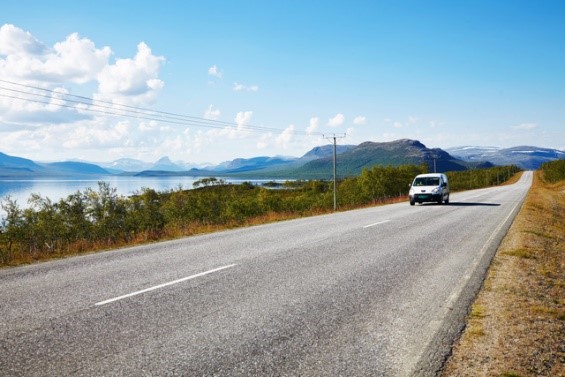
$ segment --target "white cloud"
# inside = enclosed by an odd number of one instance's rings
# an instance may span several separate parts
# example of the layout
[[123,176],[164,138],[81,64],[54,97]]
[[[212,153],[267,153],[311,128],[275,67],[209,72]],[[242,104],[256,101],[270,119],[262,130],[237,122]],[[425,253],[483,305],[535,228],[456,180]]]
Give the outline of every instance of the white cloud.
[[333,127],[338,127],[342,125],[345,121],[345,117],[343,114],[339,113],[337,115],[332,118],[330,118],[328,122],[328,126]]
[[223,78],[223,72],[218,69],[217,65],[212,65],[208,70],[208,75],[221,79]]
[[144,105],[152,103],[160,90],[164,87],[164,82],[158,79],[159,70],[164,61],[164,57],[153,55],[151,50],[143,41],[137,45],[137,53],[133,59],[119,59],[112,65],[107,65],[97,77],[99,83],[98,92],[94,98],[122,104]]
[[[234,121],[236,124],[232,126],[228,126],[220,129],[213,128],[205,131],[199,129],[195,134],[193,142],[196,151],[201,151],[210,145],[217,145],[226,142],[230,139],[243,138],[249,134],[249,130],[245,128],[252,116],[252,111],[240,112],[235,116]],[[231,140],[229,144],[234,145]]]
[[246,112],[241,111],[243,112],[238,112],[235,118],[235,121],[237,125],[237,130],[241,130],[245,129],[245,126],[249,124],[250,121],[253,114],[253,112],[251,111],[244,111]]
[[283,130],[281,134],[277,136],[276,141],[277,145],[283,149],[287,149],[292,140],[294,135],[295,127],[294,125],[291,125],[284,130]]
[[[28,156],[41,151],[43,155],[42,159],[67,159],[71,157],[77,157],[89,150],[103,150],[106,157],[112,149],[123,148],[129,144],[137,147],[136,141],[132,139],[131,126],[128,121],[120,122],[114,125],[99,121],[86,120],[69,124],[50,125],[11,133],[3,133],[0,139],[0,150],[20,156],[24,150]],[[46,158],[44,151],[51,151]]]
[[357,116],[356,118],[355,116],[353,123],[356,125],[365,125],[367,122],[367,118],[364,116]]
[[46,47],[31,34],[11,24],[5,24],[0,27],[0,55],[6,56],[13,55],[40,55],[44,54]]
[[252,132],[246,127],[250,123],[253,113],[252,111],[242,111],[237,113],[234,119],[236,126],[232,126],[226,127],[220,130],[214,129],[207,132],[207,136],[212,139],[219,137],[229,137],[230,139],[237,138],[241,138],[247,136]]
[[158,122],[157,122],[153,120],[146,122],[144,121],[140,122],[138,126],[139,130],[143,132],[147,131],[151,131],[155,130],[159,128],[159,126]]
[[[0,27],[0,77],[20,84],[5,84],[1,92],[13,95],[15,90],[26,91],[17,96],[27,100],[11,98],[4,96],[0,97],[0,121],[16,124],[40,127],[51,124],[67,124],[88,119],[93,121],[105,117],[98,112],[89,111],[89,105],[69,101],[69,90],[60,85],[77,84],[79,89],[81,85],[98,82],[98,92],[91,96],[96,99],[129,105],[145,105],[153,102],[164,83],[158,79],[158,72],[165,58],[153,55],[146,43],[139,43],[137,55],[132,59],[118,59],[114,64],[110,64],[111,51],[110,47],[97,48],[91,40],[81,37],[76,33],[71,34],[64,40],[56,43],[51,47],[46,46],[31,34],[13,25],[6,24]],[[101,108],[91,108],[97,111]]]
[[38,126],[52,124],[71,122],[92,117],[88,114],[83,114],[77,109],[86,107],[83,105],[80,106],[66,101],[64,95],[68,94],[68,90],[64,88],[56,87],[52,89],[44,90],[39,89],[39,85],[35,88],[7,83],[2,83],[0,102],[0,121],[13,124],[18,124],[21,126]]
[[185,137],[178,138],[178,127],[163,127],[159,122],[126,120],[87,110],[101,110],[84,104],[70,102],[68,95],[73,92],[88,96],[83,89],[91,90],[98,83],[97,92],[90,97],[121,104],[142,106],[153,102],[165,83],[159,79],[159,71],[165,60],[163,57],[154,55],[145,43],[139,43],[135,57],[110,61],[112,54],[110,47],[97,48],[92,41],[75,33],[56,43],[52,47],[45,45],[31,34],[13,25],[2,25],[0,29],[0,78],[21,84],[2,84],[1,94],[14,95],[15,90],[26,91],[19,96],[29,100],[23,100],[0,96],[0,121],[5,125],[0,132],[0,149],[20,155],[25,150],[29,155],[37,151],[48,151],[50,158],[70,158],[103,153],[106,158],[124,153],[133,156],[153,151],[165,145],[165,149],[176,148],[181,140],[184,144],[180,151],[188,145]]
[[312,117],[309,122],[309,125],[306,130],[307,133],[310,134],[315,133],[319,126],[319,118],[317,117]]
[[532,130],[538,128],[538,125],[534,123],[524,123],[514,126],[510,127],[515,130]]
[[204,114],[204,118],[212,120],[218,120],[220,117],[221,113],[219,109],[213,107],[212,103],[205,112]]
[[90,123],[83,124],[73,127],[62,127],[63,134],[67,137],[63,139],[62,146],[69,149],[88,148],[108,148],[122,146],[128,142],[130,133],[130,125],[128,121],[123,121],[111,126],[101,125],[97,127],[92,127]]
[[270,146],[271,146],[272,142],[273,134],[274,133],[270,132],[266,134],[263,134],[260,138],[257,143],[257,149],[265,149]]
[[0,52],[5,58],[0,60],[0,76],[17,80],[51,82],[49,83],[68,82],[82,84],[95,80],[97,75],[108,63],[112,50],[108,47],[97,49],[92,41],[81,37],[76,33],[69,35],[64,41],[56,43],[52,48],[45,46],[29,33],[12,25],[6,24],[0,27]]
[[257,92],[259,91],[259,87],[257,85],[253,85],[249,86],[235,82],[233,87],[233,91],[238,92],[244,91],[249,92]]

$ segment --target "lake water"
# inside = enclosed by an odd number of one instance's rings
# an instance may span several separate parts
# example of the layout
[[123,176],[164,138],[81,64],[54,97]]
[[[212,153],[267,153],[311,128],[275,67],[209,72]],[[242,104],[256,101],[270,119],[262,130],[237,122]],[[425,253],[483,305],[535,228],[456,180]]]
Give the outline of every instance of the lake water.
[[[148,188],[153,189],[159,192],[175,190],[180,187],[183,189],[192,189],[194,182],[203,177],[132,177],[111,176],[95,179],[47,179],[25,180],[0,180],[0,200],[4,200],[8,196],[17,201],[20,208],[25,208],[31,195],[35,193],[48,198],[57,203],[59,200],[79,191],[84,192],[88,187],[98,192],[98,182],[102,181],[108,183],[111,187],[116,188],[118,195],[128,196],[140,191],[144,188]],[[268,180],[249,180],[223,179],[227,182],[232,183],[240,183],[244,181],[248,181],[258,185]],[[0,209],[0,216],[4,213],[0,207]]]

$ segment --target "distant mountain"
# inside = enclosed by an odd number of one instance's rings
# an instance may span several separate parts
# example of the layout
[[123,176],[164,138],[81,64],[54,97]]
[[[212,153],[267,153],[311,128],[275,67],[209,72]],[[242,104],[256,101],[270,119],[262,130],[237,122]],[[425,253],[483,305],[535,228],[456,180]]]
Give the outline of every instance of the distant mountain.
[[[309,161],[322,158],[331,157],[333,158],[333,144],[329,144],[323,146],[315,147],[301,157],[300,160],[305,161]],[[336,155],[338,155],[348,151],[358,146],[355,145],[336,145]]]
[[[333,175],[333,145],[330,144],[313,148],[301,157],[269,157],[239,158],[206,168],[196,168],[191,164],[183,162],[173,162],[166,156],[154,163],[125,158],[109,163],[96,164],[80,161],[71,161],[48,163],[39,163],[28,159],[11,156],[0,152],[0,178],[21,178],[87,176],[100,176],[116,174],[151,176],[227,176],[244,178],[287,179],[327,179]],[[565,152],[553,149],[525,146],[504,149],[495,147],[465,147],[442,149],[436,148],[430,149],[417,140],[402,139],[390,142],[367,142],[357,145],[337,145],[337,172],[340,177],[359,175],[364,168],[370,168],[376,165],[387,166],[396,166],[404,164],[426,164],[430,171],[444,172],[486,167],[513,164],[525,169],[537,169],[542,163],[559,159],[565,159]]]
[[[430,149],[418,141],[405,139],[395,141],[378,143],[374,142],[365,142],[340,154],[338,158],[337,170],[338,176],[350,176],[360,174],[362,170],[376,165],[389,166],[396,166],[406,164],[427,164],[432,172],[435,164],[436,171],[457,171],[467,169],[467,164],[463,161],[457,159],[441,149]],[[333,156],[317,159],[309,162],[297,169],[296,174],[301,176],[314,174],[318,177],[327,177],[333,175]]]
[[493,147],[485,146],[487,147],[479,146],[463,146],[459,147],[444,148],[444,150],[454,156],[458,158],[470,161],[475,160],[482,160],[482,156],[489,154],[495,154],[499,152],[502,148],[498,147]]
[[222,163],[210,169],[214,171],[228,173],[239,173],[260,170],[271,168],[276,166],[287,165],[294,162],[298,159],[294,157],[273,157],[261,156],[247,159],[241,158],[236,159]]
[[0,152],[0,177],[13,177],[26,176],[35,173],[43,172],[45,168],[31,160],[23,158],[11,156]]
[[167,157],[162,157],[147,170],[158,171],[166,171],[177,172],[182,171],[187,169],[184,168],[174,163]]
[[65,174],[70,174],[74,175],[78,174],[83,175],[109,175],[110,173],[106,170],[97,165],[89,163],[79,162],[68,161],[64,162],[58,162],[45,164],[48,170],[58,175]]
[[28,159],[6,155],[0,152],[0,177],[13,178],[57,177],[63,176],[92,175],[107,175],[110,173],[96,165],[88,163],[71,161],[50,163],[38,163]]
[[495,165],[516,165],[525,170],[537,170],[543,163],[560,159],[565,159],[565,152],[559,150],[529,146],[521,146],[509,148],[481,147],[463,146],[465,147],[449,148],[445,150],[451,154],[465,161],[488,161]]
[[111,171],[120,172],[137,172],[150,169],[154,164],[138,160],[129,158],[123,158],[110,162],[96,163],[100,166]]

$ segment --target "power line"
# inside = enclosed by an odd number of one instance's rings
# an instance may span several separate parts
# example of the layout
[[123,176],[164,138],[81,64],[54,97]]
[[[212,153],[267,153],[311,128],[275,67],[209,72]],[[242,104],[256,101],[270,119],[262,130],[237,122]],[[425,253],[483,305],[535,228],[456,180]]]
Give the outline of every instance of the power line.
[[[24,89],[24,90],[12,88],[0,85],[0,89],[12,93],[10,94],[0,93],[1,97],[59,107],[72,109],[78,112],[88,112],[120,117],[125,117],[145,120],[162,122],[171,124],[218,129],[224,129],[227,127],[235,127],[239,130],[260,133],[271,132],[282,133],[284,129],[263,126],[251,125],[243,125],[232,122],[228,122],[209,119],[181,114],[150,109],[122,104],[67,93],[63,93],[48,89],[1,79],[0,82],[16,86]],[[312,136],[322,136],[322,133],[316,132],[294,131],[294,134]],[[82,108],[78,106],[84,105],[88,107]],[[75,105],[69,105],[68,103],[77,104]],[[48,99],[48,102],[42,99]],[[40,91],[34,92],[30,90]]]

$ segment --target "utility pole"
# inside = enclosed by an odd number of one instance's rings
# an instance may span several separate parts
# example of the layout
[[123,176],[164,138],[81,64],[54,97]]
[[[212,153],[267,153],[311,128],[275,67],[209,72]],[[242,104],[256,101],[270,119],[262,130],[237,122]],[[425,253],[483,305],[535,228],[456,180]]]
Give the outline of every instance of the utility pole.
[[336,169],[337,165],[336,150],[336,140],[338,137],[341,138],[345,138],[346,134],[341,135],[343,136],[336,136],[336,134],[331,135],[333,136],[329,136],[323,135],[323,137],[331,141],[333,140],[333,193],[334,211],[338,210],[337,209],[337,186]]

